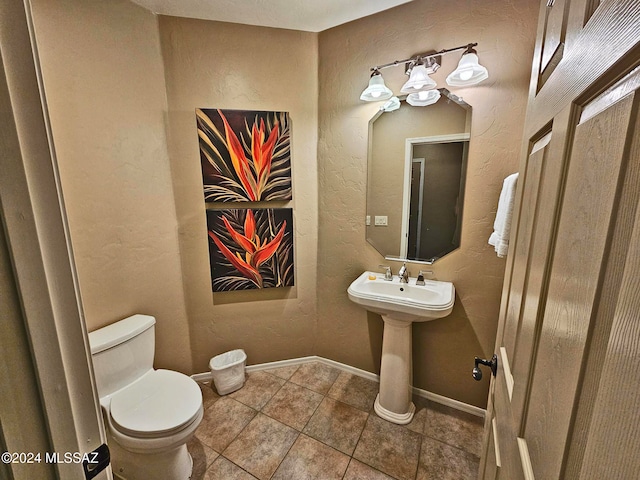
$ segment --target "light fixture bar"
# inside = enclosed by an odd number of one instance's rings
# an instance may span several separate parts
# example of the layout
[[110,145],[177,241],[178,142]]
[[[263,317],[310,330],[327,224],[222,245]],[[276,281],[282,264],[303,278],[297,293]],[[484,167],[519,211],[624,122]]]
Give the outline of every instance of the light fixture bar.
[[372,71],[374,71],[390,67],[395,66],[409,62],[417,62],[422,59],[423,60],[430,58],[436,57],[456,51],[466,49],[470,49],[478,45],[477,43],[472,43],[449,49],[444,49],[437,52],[432,53],[428,54],[419,54],[407,59],[401,60],[396,60],[393,62],[369,68]]

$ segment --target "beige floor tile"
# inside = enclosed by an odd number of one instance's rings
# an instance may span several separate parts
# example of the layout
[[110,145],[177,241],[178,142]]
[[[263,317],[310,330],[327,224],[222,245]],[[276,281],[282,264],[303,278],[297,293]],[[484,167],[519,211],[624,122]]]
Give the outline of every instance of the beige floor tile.
[[424,430],[424,426],[426,418],[428,414],[428,407],[430,403],[429,401],[425,399],[420,397],[414,396],[413,401],[416,409],[412,420],[409,424],[405,425],[405,427],[417,433],[422,434]]
[[204,476],[204,480],[256,480],[256,478],[222,456],[219,456],[209,468]]
[[374,402],[379,390],[379,384],[374,381],[342,371],[332,386],[327,395],[332,398],[355,407],[366,412],[370,412],[373,408]]
[[367,420],[368,414],[362,411],[350,406],[332,399],[325,397],[303,431],[306,434],[351,456]]
[[205,410],[214,403],[220,398],[221,398],[213,388],[210,382],[198,382],[202,393],[203,399],[203,406]]
[[343,480],[394,480],[393,478],[367,465],[362,463],[355,459],[351,459]]
[[187,449],[193,460],[193,467],[191,480],[200,480],[203,478],[206,471],[209,466],[219,455],[219,454],[209,447],[203,444],[198,438],[194,436],[187,443]]
[[427,436],[461,449],[462,449],[479,457],[482,444],[482,437],[484,424],[484,420],[480,417],[445,406],[430,401],[427,411],[423,433]]
[[413,480],[417,469],[422,436],[404,427],[390,423],[374,415],[370,415],[354,453],[354,458],[400,480]]
[[257,411],[229,397],[222,397],[212,405],[205,411],[203,419],[195,434],[201,442],[219,453],[223,451],[231,442],[245,427],[255,416]]
[[268,373],[262,371],[247,373],[246,381],[242,388],[228,395],[240,402],[257,410],[261,410],[264,406],[277,392],[286,381]]
[[273,480],[341,480],[349,463],[348,456],[303,434],[299,436],[295,443],[273,476]]
[[472,454],[430,438],[426,437],[423,440],[418,471],[416,478],[418,480],[429,480],[433,479],[444,480],[475,480],[478,474],[479,458]]
[[291,382],[310,389],[322,394],[326,394],[329,390],[341,372],[336,368],[330,366],[319,362],[310,362],[299,366],[295,373],[290,378]]
[[238,436],[222,453],[228,459],[261,480],[266,480],[270,478],[295,441],[299,434],[296,430],[260,413],[256,416]]
[[263,413],[283,423],[301,431],[307,423],[324,397],[321,395],[306,388],[287,382],[271,399],[262,410]]
[[292,365],[290,366],[278,367],[266,370],[265,371],[278,377],[287,380],[289,380],[293,374],[297,371],[299,365]]
[[205,410],[203,421],[188,444],[194,463],[192,480],[300,480],[311,479],[378,480],[463,480],[476,478],[482,439],[483,422],[481,418],[414,396],[416,411],[412,423],[404,426],[395,425],[382,419],[372,412],[372,406],[378,391],[378,384],[319,362],[248,373],[244,388],[226,396],[219,396],[207,382],[200,382]]

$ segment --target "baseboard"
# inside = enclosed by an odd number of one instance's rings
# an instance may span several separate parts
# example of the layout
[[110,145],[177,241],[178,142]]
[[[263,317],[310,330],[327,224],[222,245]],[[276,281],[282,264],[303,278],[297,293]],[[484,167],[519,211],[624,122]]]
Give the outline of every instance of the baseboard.
[[412,392],[416,395],[434,402],[483,418],[485,418],[486,410],[482,408],[447,397],[431,392],[414,387],[412,387]]
[[[297,358],[252,365],[246,367],[246,372],[252,372],[276,368],[301,365],[306,363],[317,362],[325,364],[339,369],[348,373],[374,381],[379,383],[379,375],[356,368],[333,360],[318,356],[310,356]],[[486,410],[476,406],[472,405],[418,388],[412,386],[412,391],[415,395],[446,406],[484,418]],[[196,381],[204,382],[213,380],[211,372],[193,374],[191,377]]]

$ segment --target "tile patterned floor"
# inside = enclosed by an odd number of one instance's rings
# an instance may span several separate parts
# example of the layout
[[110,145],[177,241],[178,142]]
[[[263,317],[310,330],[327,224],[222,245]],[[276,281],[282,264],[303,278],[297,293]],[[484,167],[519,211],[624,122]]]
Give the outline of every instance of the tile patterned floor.
[[463,480],[476,478],[482,437],[482,419],[420,398],[414,399],[417,411],[412,422],[404,427],[380,419],[372,410],[379,384],[318,362],[248,373],[244,388],[221,398],[209,384],[201,384],[205,410],[204,418],[188,448],[194,460],[193,480],[335,480]]

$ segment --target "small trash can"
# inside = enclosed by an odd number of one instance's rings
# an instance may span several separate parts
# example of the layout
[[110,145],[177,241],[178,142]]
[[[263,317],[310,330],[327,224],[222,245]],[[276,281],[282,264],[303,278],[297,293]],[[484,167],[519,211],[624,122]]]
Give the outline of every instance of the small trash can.
[[246,353],[241,349],[237,349],[216,356],[211,359],[209,364],[216,389],[219,395],[225,395],[233,392],[239,389],[243,386],[245,379],[245,373]]

